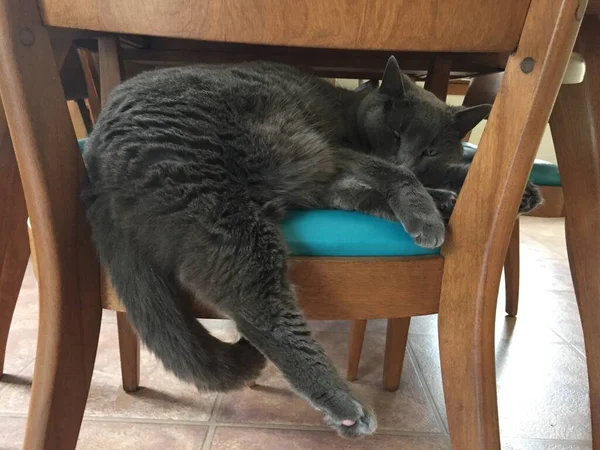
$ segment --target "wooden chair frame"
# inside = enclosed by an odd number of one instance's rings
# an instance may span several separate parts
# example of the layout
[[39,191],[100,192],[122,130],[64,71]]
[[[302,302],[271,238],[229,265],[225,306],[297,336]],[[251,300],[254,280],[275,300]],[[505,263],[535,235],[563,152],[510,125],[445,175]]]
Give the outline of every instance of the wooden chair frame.
[[[91,380],[101,320],[101,278],[79,194],[85,171],[69,119],[57,69],[71,44],[71,31],[51,27],[115,32],[144,33],[182,38],[298,46],[429,51],[512,51],[499,94],[450,225],[449,234],[440,257],[415,259],[399,258],[299,258],[292,263],[291,278],[297,283],[301,303],[308,317],[323,319],[397,318],[439,312],[440,354],[451,441],[454,449],[500,449],[494,365],[494,315],[501,270],[520,198],[584,13],[586,1],[569,0],[422,2],[407,14],[398,14],[396,1],[380,1],[384,8],[362,6],[357,14],[347,10],[345,1],[310,2],[302,34],[290,23],[281,24],[278,15],[263,14],[265,0],[257,0],[254,10],[240,0],[232,0],[224,11],[218,1],[157,2],[107,0],[103,2],[67,0],[0,0],[0,90],[38,251],[40,282],[40,327],[30,407],[24,447],[28,449],[64,449],[75,448]],[[590,245],[600,248],[600,188],[592,196],[581,196],[578,204],[569,198],[567,221],[572,268],[583,320],[590,377],[593,426],[596,446],[600,445],[600,344],[596,330],[600,324],[598,273],[582,266],[591,259]],[[571,143],[559,157],[566,196],[578,197],[580,190],[573,181],[584,173],[593,186],[600,184],[598,156],[591,151],[583,160],[571,156],[576,150]],[[553,113],[565,140],[575,132],[568,115],[587,114],[586,128],[577,130],[594,150],[597,134],[594,111],[566,98],[558,101],[570,114]],[[436,37],[422,32],[429,23],[420,17],[461,17],[474,10],[481,16],[469,34],[450,19],[437,28]],[[355,30],[366,30],[361,20],[386,22],[386,17],[402,17],[401,33],[355,36]],[[593,206],[592,218],[584,221],[579,211],[581,206]],[[495,33],[498,15],[503,19],[501,32]],[[421,292],[418,302],[406,292]],[[382,289],[371,292],[374,278]],[[436,3],[437,14],[424,14]],[[347,21],[341,28],[338,22],[341,13]],[[590,93],[580,89],[572,98]],[[597,48],[586,49],[597,58]],[[323,35],[322,28],[337,32]],[[574,237],[587,239],[583,246]],[[292,7],[287,0],[280,7]]]
[[[396,391],[399,387],[410,323],[410,318],[391,319],[387,330],[383,377],[384,388],[389,391]],[[505,303],[505,311],[508,317],[516,317],[519,305],[520,239],[520,221],[517,217],[510,239],[504,264],[504,274],[506,298]],[[473,79],[470,83],[464,99],[463,106],[473,106],[487,103],[492,104],[499,90],[503,74],[500,72],[481,75]],[[350,334],[349,353],[346,376],[348,380],[353,381],[357,379],[362,348],[368,320],[354,320],[351,325]],[[565,217],[563,192],[561,186],[539,186],[545,203],[528,215],[538,217]],[[446,101],[450,77],[451,66],[446,59],[438,59],[431,67],[426,79],[425,88],[433,93],[442,100]],[[468,140],[469,133],[464,140]]]

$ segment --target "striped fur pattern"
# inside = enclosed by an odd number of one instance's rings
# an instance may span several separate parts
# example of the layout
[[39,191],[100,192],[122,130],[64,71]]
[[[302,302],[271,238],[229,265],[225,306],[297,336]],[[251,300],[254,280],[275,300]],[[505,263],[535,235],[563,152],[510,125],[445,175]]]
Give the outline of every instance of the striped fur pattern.
[[[443,136],[442,146],[456,148],[461,142],[455,111],[425,95],[401,73],[394,58],[390,58],[381,86],[354,92],[334,87],[321,79],[287,66],[262,62],[230,66],[202,66],[163,69],[138,75],[115,89],[83,151],[89,177],[84,193],[95,246],[131,321],[142,341],[174,374],[202,389],[225,391],[237,389],[258,376],[269,358],[281,371],[295,391],[325,415],[326,422],[346,438],[373,433],[377,423],[374,413],[351,392],[310,332],[296,303],[293,289],[287,277],[287,250],[278,226],[287,210],[302,208],[336,208],[362,211],[400,221],[419,245],[436,248],[444,241],[445,225],[437,206],[452,198],[452,192],[425,188],[410,169],[398,163],[399,151],[422,133]],[[182,290],[210,304],[234,320],[243,338],[232,344],[215,339],[191,314],[190,306],[180,300]]]

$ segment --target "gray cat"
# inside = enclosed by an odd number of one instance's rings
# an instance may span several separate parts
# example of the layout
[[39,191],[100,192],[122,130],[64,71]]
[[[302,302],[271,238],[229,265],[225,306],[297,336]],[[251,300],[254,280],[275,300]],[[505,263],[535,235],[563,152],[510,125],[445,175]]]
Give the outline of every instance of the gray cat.
[[[444,240],[445,224],[438,208],[451,203],[455,194],[447,190],[426,189],[411,170],[398,164],[398,151],[423,134],[441,147],[459,147],[462,135],[483,117],[478,110],[451,109],[410,93],[394,58],[389,59],[380,88],[354,92],[333,87],[325,81],[287,66],[261,62],[233,66],[173,68],[144,73],[115,88],[87,143],[84,155],[89,177],[84,193],[93,238],[102,262],[142,341],[174,374],[202,389],[225,391],[239,388],[258,377],[268,357],[300,395],[325,414],[327,423],[345,437],[355,437],[374,432],[376,416],[354,396],[313,338],[295,301],[294,291],[287,277],[287,252],[278,224],[288,210],[302,208],[333,208],[358,210],[398,220],[419,245],[437,248]],[[180,300],[185,290],[233,319],[244,338],[232,345],[211,336],[192,315],[190,305]]]
[[[436,203],[445,221],[449,220],[457,196],[461,189],[471,164],[463,161],[463,148],[460,141],[472,128],[489,115],[492,105],[484,104],[468,108],[450,106],[440,100],[433,94],[419,87],[404,75],[395,86],[394,98],[403,99],[399,103],[399,117],[395,117],[396,131],[396,147],[380,155],[384,158],[411,170],[428,190]],[[354,184],[354,208],[343,202],[339,205],[342,209],[354,209],[391,220],[397,220],[384,199],[371,187],[356,180]],[[538,188],[528,180],[520,205],[519,214],[528,213],[544,202]],[[372,92],[378,90],[378,81],[372,80],[358,87],[357,92]]]

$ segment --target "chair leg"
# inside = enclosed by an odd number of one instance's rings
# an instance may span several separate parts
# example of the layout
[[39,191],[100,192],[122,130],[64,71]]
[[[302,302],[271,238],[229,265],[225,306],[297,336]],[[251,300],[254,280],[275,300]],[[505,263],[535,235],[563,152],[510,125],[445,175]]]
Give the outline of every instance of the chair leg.
[[346,377],[348,381],[355,381],[357,377],[360,359],[364,340],[365,332],[367,324],[367,320],[353,320],[351,324],[347,372]]
[[562,85],[550,122],[560,170],[566,209],[566,236],[570,267],[582,323],[587,358],[592,425],[593,449],[600,450],[600,332],[600,260],[597,255],[600,249],[600,49],[597,45],[600,40],[600,18],[586,15],[575,48],[586,60],[586,75],[582,84]]
[[72,43],[57,29],[53,48],[46,28],[42,25],[37,0],[0,0],[0,92],[16,154],[28,211],[34,232],[39,269],[40,321],[34,373],[24,445],[25,449],[75,449],[89,390],[97,348],[101,318],[99,267],[91,239],[80,194],[85,171],[67,108],[54,54],[62,54]]
[[0,104],[0,378],[3,374],[7,340],[14,310],[21,286],[29,257],[29,245],[26,222],[27,214],[21,181],[3,108]]
[[452,60],[443,56],[436,56],[433,60],[431,66],[428,71],[424,85],[425,89],[431,92],[442,101],[446,101],[451,72]]
[[[507,249],[523,189],[567,65],[580,24],[576,12],[579,2],[572,0],[531,0],[517,49],[509,57],[501,86],[480,144],[480,154],[476,155],[449,224],[450,232],[442,249],[444,269],[439,312],[439,337],[441,366],[451,444],[455,450],[500,450],[495,369],[495,320],[498,289]],[[530,71],[523,61],[532,62]],[[508,181],[498,186],[497,179]],[[473,205],[477,205],[478,212],[473,214]]]
[[383,384],[385,389],[389,391],[396,391],[399,387],[406,348],[410,323],[410,318],[402,318],[398,319],[388,319],[385,350],[383,377]]
[[519,219],[517,219],[514,226],[510,239],[506,257],[504,264],[505,287],[506,295],[506,299],[505,310],[507,315],[511,317],[515,317],[518,311],[519,293],[519,280],[520,258],[520,238]]
[[126,313],[122,312],[117,312],[118,335],[120,356],[123,388],[127,392],[134,392],[139,388],[140,372],[140,344],[137,336],[130,324]]
[[[126,313],[117,312],[118,333],[121,365],[123,388],[126,392],[132,392],[137,390],[139,386],[140,372],[140,346],[138,338],[131,326],[128,320]],[[99,54],[99,63],[100,87],[102,106],[108,100],[110,92],[122,81],[122,73],[119,56],[119,47],[117,39],[112,36],[98,38]]]

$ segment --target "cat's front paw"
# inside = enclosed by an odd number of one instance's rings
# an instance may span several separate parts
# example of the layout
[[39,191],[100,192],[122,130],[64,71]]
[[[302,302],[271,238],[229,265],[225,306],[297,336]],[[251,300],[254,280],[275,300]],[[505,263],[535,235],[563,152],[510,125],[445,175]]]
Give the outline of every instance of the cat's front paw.
[[457,194],[453,191],[442,189],[428,189],[429,193],[433,199],[439,212],[446,223],[448,222],[455,206],[457,198]]
[[520,204],[519,211],[520,214],[524,214],[530,212],[542,204],[544,200],[538,187],[532,183],[528,181]]
[[422,212],[415,213],[410,219],[403,222],[405,229],[414,240],[417,245],[426,248],[439,248],[443,243],[445,238],[446,228],[444,221],[437,209],[426,213]]
[[362,405],[357,400],[352,400],[354,411],[351,418],[343,418],[344,416],[333,417],[332,415],[327,415],[324,420],[331,428],[335,429],[340,436],[347,438],[357,438],[374,433],[377,427],[377,419],[375,413],[369,408]]

